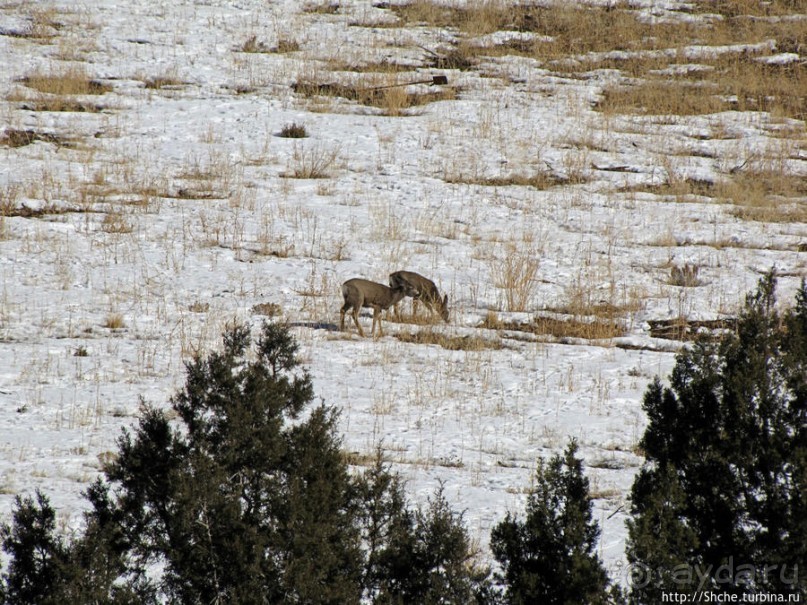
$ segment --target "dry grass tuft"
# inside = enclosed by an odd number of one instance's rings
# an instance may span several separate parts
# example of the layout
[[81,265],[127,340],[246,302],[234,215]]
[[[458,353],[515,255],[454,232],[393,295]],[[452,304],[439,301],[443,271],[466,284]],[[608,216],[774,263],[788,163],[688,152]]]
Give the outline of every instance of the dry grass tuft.
[[303,124],[298,124],[295,122],[290,124],[284,125],[280,132],[278,136],[285,138],[304,138],[308,137],[308,132]]
[[288,178],[307,179],[314,179],[329,178],[332,172],[338,165],[340,157],[340,149],[326,147],[320,144],[304,145],[295,143],[287,170],[281,175]]
[[18,81],[29,89],[37,92],[35,97],[17,92],[10,93],[6,98],[9,102],[21,102],[23,109],[34,111],[75,112],[99,112],[103,110],[103,106],[74,98],[78,96],[95,96],[102,95],[112,90],[111,86],[89,77],[84,69],[75,68],[56,74],[35,73],[24,77]]
[[155,90],[159,90],[167,88],[179,87],[187,85],[188,83],[174,76],[168,75],[151,77],[142,80],[146,89]]
[[721,183],[716,192],[716,196],[733,205],[732,214],[745,220],[782,223],[797,222],[807,222],[807,207],[804,202],[807,195],[807,180],[797,175],[788,174],[781,170],[760,169],[744,171],[733,175],[731,179]]
[[293,91],[305,97],[343,98],[363,105],[383,109],[385,115],[396,116],[406,115],[406,110],[431,103],[446,100],[456,99],[457,91],[455,87],[443,86],[438,89],[425,92],[407,90],[407,82],[397,80],[395,74],[385,74],[381,75],[371,74],[367,77],[361,78],[351,84],[325,83],[310,79],[301,79],[292,85]]
[[271,47],[257,39],[257,35],[251,35],[238,49],[238,51],[246,53],[267,53],[272,52]]
[[540,245],[527,238],[527,240],[509,241],[503,244],[500,250],[491,255],[488,260],[489,270],[495,286],[503,291],[505,310],[513,312],[521,312],[527,310],[533,301],[539,283],[538,274],[542,252]]
[[550,336],[556,338],[570,338],[588,340],[606,340],[626,335],[628,331],[622,320],[610,319],[590,318],[586,319],[566,317],[537,316],[530,322],[505,321],[497,319],[493,321],[488,317],[480,324],[479,328],[524,332],[540,336]]
[[0,29],[0,35],[16,38],[33,40],[47,43],[58,34],[58,33],[64,26],[57,18],[57,10],[52,7],[46,7],[44,8],[35,8],[30,14],[28,21],[24,27],[20,29]]
[[736,330],[737,322],[734,318],[711,320],[690,320],[685,317],[678,317],[673,319],[657,320],[648,320],[651,337],[679,341],[690,341],[700,338],[707,338],[713,340],[718,340],[727,332]]
[[307,13],[320,14],[337,14],[342,6],[337,2],[321,2],[314,4],[315,3],[304,5],[303,11]]
[[131,233],[134,229],[133,225],[130,222],[124,215],[119,212],[112,212],[105,214],[101,224],[101,230],[106,233],[123,234]]
[[272,318],[282,315],[282,309],[280,305],[276,303],[260,303],[253,306],[251,310],[253,314],[260,315]]
[[703,282],[698,278],[699,266],[690,263],[686,263],[682,266],[674,265],[670,267],[670,276],[667,283],[671,285],[682,287],[696,287],[702,285]]
[[101,95],[112,91],[112,86],[91,78],[83,69],[74,68],[58,74],[49,74],[35,73],[24,77],[20,81],[24,86],[42,93],[59,96],[72,95]]
[[572,180],[548,171],[541,171],[530,175],[520,174],[512,174],[504,176],[496,176],[492,177],[450,173],[444,175],[444,180],[449,183],[477,185],[495,187],[529,187],[539,190],[546,190],[558,186],[569,184],[578,184],[586,181],[581,177]]
[[15,148],[26,146],[38,141],[55,144],[58,147],[71,147],[75,145],[69,139],[51,133],[35,131],[31,129],[21,130],[9,128],[4,131],[0,136],[0,146]]
[[119,313],[109,313],[105,319],[103,326],[106,328],[113,330],[119,330],[125,328],[126,324],[123,315]]
[[395,335],[398,340],[406,343],[430,345],[438,345],[445,349],[455,351],[478,351],[491,349],[496,350],[502,349],[504,346],[500,340],[493,340],[470,335],[462,336],[453,336],[427,330],[411,333],[405,332],[401,332]]

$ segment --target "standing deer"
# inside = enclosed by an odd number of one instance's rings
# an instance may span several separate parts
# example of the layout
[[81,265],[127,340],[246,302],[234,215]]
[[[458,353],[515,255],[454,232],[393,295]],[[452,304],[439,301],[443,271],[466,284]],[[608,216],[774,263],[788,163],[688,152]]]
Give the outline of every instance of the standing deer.
[[406,290],[415,294],[406,294],[413,297],[413,315],[417,314],[417,302],[421,300],[432,313],[438,313],[443,320],[448,324],[449,320],[448,295],[441,298],[439,291],[434,283],[425,277],[417,273],[409,271],[397,271],[389,275],[389,283],[392,288],[397,288],[402,287]]
[[345,313],[352,308],[352,317],[360,335],[364,338],[364,333],[358,320],[358,313],[362,307],[373,308],[374,312],[371,332],[371,336],[374,335],[376,323],[379,327],[379,333],[383,338],[383,332],[381,324],[381,313],[407,296],[414,296],[414,292],[404,283],[391,288],[379,283],[359,278],[354,278],[343,282],[342,291],[344,302],[340,312],[340,330],[345,331]]

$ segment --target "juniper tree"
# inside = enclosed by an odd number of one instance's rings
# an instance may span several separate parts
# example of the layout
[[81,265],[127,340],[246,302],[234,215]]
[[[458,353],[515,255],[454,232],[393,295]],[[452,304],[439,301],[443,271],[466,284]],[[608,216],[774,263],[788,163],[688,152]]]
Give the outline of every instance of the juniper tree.
[[508,513],[505,519],[492,530],[491,541],[492,552],[503,569],[502,580],[506,588],[506,601],[516,605],[539,603],[565,605],[607,603],[612,597],[606,572],[595,551],[600,528],[592,518],[592,502],[589,492],[589,483],[583,472],[581,459],[576,457],[578,446],[572,439],[562,456],[556,454],[547,462],[540,459],[535,476],[535,484],[528,496],[524,518]]
[[804,593],[807,578],[797,572],[807,564],[807,288],[802,284],[794,307],[781,314],[775,309],[775,278],[771,272],[761,280],[756,291],[748,296],[735,332],[715,343],[703,338],[679,354],[667,388],[657,379],[646,391],[643,404],[649,422],[641,442],[647,462],[636,477],[632,490],[632,518],[629,522],[628,559],[640,573],[634,578],[631,600],[637,603],[657,603],[664,592],[696,593],[699,589],[738,593],[764,591]]
[[2,527],[3,545],[12,560],[0,586],[9,603],[221,603],[455,603],[482,602],[490,589],[487,570],[476,565],[461,515],[452,512],[440,492],[425,511],[408,507],[400,481],[380,461],[364,474],[351,472],[336,432],[337,411],[322,404],[314,404],[311,377],[298,366],[297,345],[285,327],[266,323],[254,347],[247,327],[237,326],[225,333],[223,351],[198,356],[188,363],[185,387],[172,399],[170,412],[144,405],[136,428],[119,437],[117,457],[85,492],[90,505],[84,531],[69,542],[55,531],[54,512],[45,498],[18,500],[13,526]]

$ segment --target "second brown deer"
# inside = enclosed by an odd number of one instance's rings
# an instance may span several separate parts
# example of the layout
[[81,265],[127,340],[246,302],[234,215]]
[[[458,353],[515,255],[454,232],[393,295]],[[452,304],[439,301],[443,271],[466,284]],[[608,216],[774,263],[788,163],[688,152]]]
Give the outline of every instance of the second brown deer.
[[375,333],[376,322],[378,323],[379,335],[384,336],[381,324],[381,312],[396,304],[406,296],[414,296],[414,292],[407,284],[400,284],[391,288],[379,283],[359,278],[353,278],[343,283],[342,288],[344,303],[340,311],[340,330],[345,331],[345,315],[348,310],[352,310],[352,317],[360,335],[364,338],[364,333],[358,320],[358,314],[361,308],[367,307],[374,309],[371,336]]
[[434,282],[419,274],[411,271],[397,271],[389,275],[389,283],[392,288],[397,288],[401,287],[413,294],[406,294],[413,298],[413,315],[417,314],[417,302],[421,300],[432,313],[437,313],[447,324],[449,320],[448,295],[441,297],[440,293]]

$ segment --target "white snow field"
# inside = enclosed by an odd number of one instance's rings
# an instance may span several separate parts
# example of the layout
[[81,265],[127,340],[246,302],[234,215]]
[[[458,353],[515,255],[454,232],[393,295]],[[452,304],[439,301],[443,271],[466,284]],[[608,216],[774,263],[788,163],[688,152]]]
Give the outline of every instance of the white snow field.
[[[763,273],[776,267],[780,301],[787,304],[807,271],[807,141],[802,115],[719,95],[715,110],[689,113],[606,109],[607,91],[638,89],[643,77],[690,86],[733,59],[804,80],[805,50],[786,41],[806,15],[754,15],[782,35],[721,44],[696,39],[638,47],[623,43],[553,59],[516,49],[553,42],[553,32],[456,28],[363,0],[303,3],[292,0],[0,0],[0,518],[7,521],[16,495],[42,488],[55,506],[65,532],[81,527],[82,492],[114,452],[121,429],[136,424],[141,400],[162,407],[184,382],[184,361],[218,346],[225,325],[243,321],[257,328],[267,316],[290,323],[319,398],[340,409],[345,448],[360,462],[381,446],[389,463],[404,476],[413,502],[423,502],[440,485],[485,553],[492,526],[523,506],[537,459],[562,451],[571,437],[579,441],[602,530],[600,553],[616,580],[621,575],[630,485],[641,464],[642,396],[653,376],[667,377],[683,340],[658,333],[656,322],[686,320],[708,326],[735,316]],[[406,300],[401,321],[386,315],[383,338],[369,338],[369,312],[360,317],[368,337],[338,330],[342,282],[355,276],[382,282],[400,268],[429,276],[449,298],[451,323],[414,317]],[[660,28],[683,23],[708,29],[730,19],[675,0],[578,5],[599,15],[622,14]],[[472,53],[473,65],[458,70],[450,60],[457,48]],[[632,61],[655,64],[638,75],[619,66]],[[292,125],[305,130],[305,138],[289,138]]]

